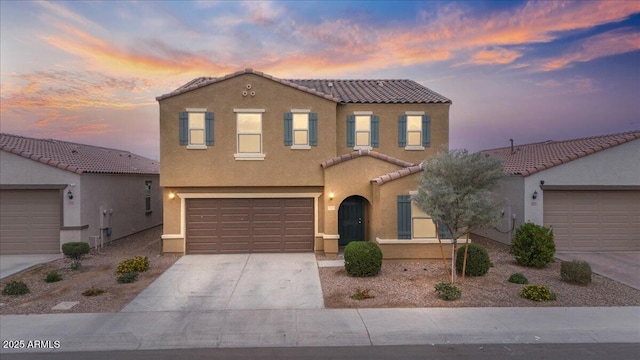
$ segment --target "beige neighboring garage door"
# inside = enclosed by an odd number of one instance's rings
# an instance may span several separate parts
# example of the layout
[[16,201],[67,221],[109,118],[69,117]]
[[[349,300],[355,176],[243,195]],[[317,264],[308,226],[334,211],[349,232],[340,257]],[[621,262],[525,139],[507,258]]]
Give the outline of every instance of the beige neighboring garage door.
[[242,253],[289,252],[313,252],[314,230],[314,221],[313,198],[288,198],[280,199],[186,199],[186,254]]
[[59,190],[0,190],[0,255],[14,254],[60,253],[61,196]]
[[614,191],[610,190],[596,191],[552,191],[546,190],[544,194],[544,225],[553,227],[557,251],[613,251],[640,250],[640,191]]

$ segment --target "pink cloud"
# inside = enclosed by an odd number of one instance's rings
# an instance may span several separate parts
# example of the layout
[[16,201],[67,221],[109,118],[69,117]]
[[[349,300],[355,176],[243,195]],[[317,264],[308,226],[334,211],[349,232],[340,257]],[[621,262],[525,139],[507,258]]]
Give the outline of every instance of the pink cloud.
[[614,30],[593,36],[584,40],[570,50],[558,57],[544,62],[538,68],[545,71],[557,70],[566,67],[575,62],[586,62],[598,58],[640,50],[640,33],[631,31],[631,29],[625,28]]

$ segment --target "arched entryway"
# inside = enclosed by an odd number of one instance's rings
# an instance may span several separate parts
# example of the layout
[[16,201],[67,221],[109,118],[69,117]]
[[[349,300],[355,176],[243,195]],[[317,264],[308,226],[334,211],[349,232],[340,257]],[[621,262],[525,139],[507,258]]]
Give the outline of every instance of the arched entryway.
[[361,196],[356,195],[346,198],[340,205],[338,215],[338,231],[340,236],[339,241],[339,246],[345,246],[352,241],[361,241],[365,240],[366,208],[367,200]]

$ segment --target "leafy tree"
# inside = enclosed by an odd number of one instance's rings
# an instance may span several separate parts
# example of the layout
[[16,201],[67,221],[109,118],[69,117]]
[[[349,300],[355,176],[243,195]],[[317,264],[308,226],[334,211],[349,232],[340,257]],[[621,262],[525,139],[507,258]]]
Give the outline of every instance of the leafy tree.
[[[444,149],[434,158],[423,162],[423,172],[417,194],[414,198],[417,207],[431,216],[433,220],[449,229],[453,243],[451,268],[455,270],[457,240],[474,229],[496,225],[499,218],[499,204],[493,191],[497,187],[499,179],[504,175],[502,161],[477,153],[469,154],[468,150],[448,150]],[[455,271],[451,272],[451,281],[455,284]]]

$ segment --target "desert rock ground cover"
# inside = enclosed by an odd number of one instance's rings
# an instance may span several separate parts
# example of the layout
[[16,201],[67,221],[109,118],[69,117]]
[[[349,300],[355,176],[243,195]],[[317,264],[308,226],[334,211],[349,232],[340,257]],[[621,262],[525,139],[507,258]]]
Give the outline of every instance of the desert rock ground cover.
[[[376,277],[360,278],[348,277],[343,267],[325,268],[319,269],[326,308],[421,307],[489,307],[538,306],[640,306],[640,291],[601,276],[594,274],[592,283],[587,286],[574,285],[563,282],[560,277],[560,261],[555,262],[542,269],[527,268],[516,264],[507,246],[492,241],[475,241],[488,249],[493,265],[486,276],[478,277],[467,277],[463,283],[459,278],[457,284],[462,291],[462,297],[454,301],[445,301],[437,298],[434,289],[435,284],[445,279],[442,260],[401,263],[384,263],[381,272]],[[181,256],[173,255],[161,255],[160,237],[162,230],[161,226],[109,243],[102,251],[93,251],[81,259],[82,265],[79,270],[70,270],[72,260],[65,258],[24,271],[0,281],[0,289],[10,281],[23,280],[30,288],[30,293],[16,297],[0,295],[0,314],[84,313],[107,312],[118,312],[175,262]],[[557,301],[539,303],[524,299],[519,294],[522,285],[508,283],[507,279],[514,271],[524,274],[531,284],[547,284],[557,296]],[[119,284],[116,279],[116,269],[119,262],[135,256],[148,256],[151,269],[140,274],[137,281],[127,284]],[[57,270],[63,277],[62,281],[50,283],[43,281],[51,270]],[[54,306],[62,302],[80,302],[69,310],[51,310]],[[105,290],[101,295],[89,297],[83,296],[83,292],[91,288]],[[358,291],[367,291],[372,298],[357,300],[350,298]]]

